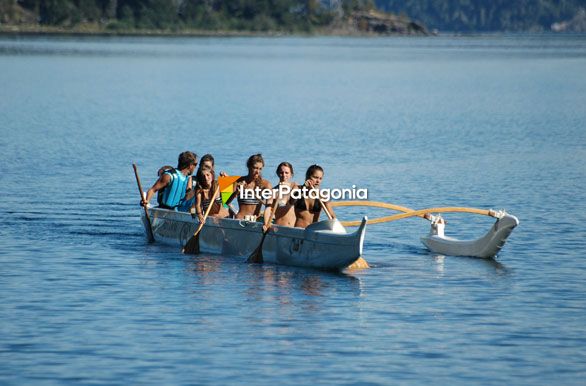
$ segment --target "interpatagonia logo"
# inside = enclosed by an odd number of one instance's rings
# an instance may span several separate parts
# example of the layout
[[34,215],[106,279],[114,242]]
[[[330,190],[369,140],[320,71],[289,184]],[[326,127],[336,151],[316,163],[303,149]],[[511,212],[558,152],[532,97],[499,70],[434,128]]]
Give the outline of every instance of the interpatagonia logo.
[[[257,186],[253,189],[241,189],[239,193],[239,199],[260,199],[265,200],[276,199],[280,200],[288,196],[296,200],[301,199],[322,199],[328,201],[331,199],[340,200],[338,199],[349,200],[368,200],[368,190],[358,188],[353,184],[351,188],[341,189],[336,188],[332,189],[327,188],[321,189],[302,186],[297,189],[293,189],[288,185],[279,184],[278,188],[270,189],[263,189]],[[219,176],[218,181],[222,203],[226,206],[227,201],[232,194],[236,191],[236,181],[242,176]]]
[[227,202],[227,201],[232,194],[236,189],[235,182],[242,176],[219,176],[218,181],[220,192],[222,203],[225,207]]

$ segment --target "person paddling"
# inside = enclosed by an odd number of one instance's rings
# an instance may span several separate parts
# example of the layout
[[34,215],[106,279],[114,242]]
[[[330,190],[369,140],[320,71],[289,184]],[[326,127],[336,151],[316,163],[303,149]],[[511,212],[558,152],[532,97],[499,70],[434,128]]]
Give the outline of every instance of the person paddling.
[[[277,206],[275,211],[274,224],[284,226],[293,227],[295,223],[296,219],[294,208],[293,206],[294,202],[290,200],[290,193],[282,197],[277,197],[278,201]],[[297,184],[290,179],[294,176],[293,166],[288,162],[281,162],[276,169],[276,173],[279,178],[279,184],[272,189],[275,190],[280,191],[280,186],[285,185],[289,187],[291,191],[298,188]],[[271,216],[270,215],[272,203],[268,201],[263,217],[265,221],[263,227],[266,231],[270,225],[268,222]]]
[[180,154],[178,158],[178,165],[176,169],[170,169],[164,170],[152,187],[147,191],[146,196],[141,202],[141,205],[144,206],[148,204],[155,193],[161,191],[158,200],[158,206],[165,209],[176,210],[185,197],[186,193],[191,188],[191,177],[197,165],[197,155],[189,151],[185,151]]
[[[254,222],[259,215],[264,202],[254,192],[267,189],[271,189],[271,185],[269,181],[263,179],[261,174],[265,164],[261,154],[256,154],[249,157],[247,161],[248,175],[239,178],[236,182],[237,188],[227,201],[228,206],[237,195],[238,197],[239,210],[236,219],[252,219]],[[244,192],[244,197],[240,196],[240,191]]]
[[[333,210],[329,203],[321,200],[303,196],[295,201],[294,207],[296,219],[295,223],[295,227],[299,227],[304,228],[313,223],[319,221],[319,217],[322,210],[322,202],[326,207],[327,211],[331,214],[332,218],[336,218]],[[306,180],[303,186],[299,188],[303,191],[315,189],[319,190],[324,174],[323,168],[316,164],[309,167],[306,172]]]
[[216,217],[225,217],[229,214],[222,206],[222,202],[219,194],[212,203],[211,199],[218,186],[218,182],[216,181],[213,169],[207,167],[203,167],[199,169],[195,178],[197,182],[195,193],[195,208],[196,214],[200,222],[204,222],[204,214],[209,206],[212,205],[212,208],[210,209],[209,216]]
[[[200,160],[198,169],[193,180],[193,191],[188,191],[184,200],[178,208],[179,211],[190,212],[195,218],[197,209],[195,199],[195,192],[202,187],[201,186],[197,177],[202,169],[210,169],[214,176],[213,182],[215,179],[215,161],[213,156],[209,153],[202,156]],[[229,211],[222,205],[217,210],[213,208],[210,214],[216,217],[220,217],[224,218],[229,216]],[[225,172],[221,171],[219,176],[226,176]],[[216,199],[221,202],[221,198]]]

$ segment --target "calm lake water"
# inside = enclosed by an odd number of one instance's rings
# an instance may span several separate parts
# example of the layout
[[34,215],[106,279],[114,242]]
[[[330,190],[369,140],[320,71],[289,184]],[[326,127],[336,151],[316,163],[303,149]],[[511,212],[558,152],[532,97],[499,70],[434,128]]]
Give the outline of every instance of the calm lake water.
[[[0,384],[349,384],[584,384],[586,367],[586,35],[483,36],[418,38],[93,38],[0,37],[0,187]],[[368,187],[370,199],[419,208],[451,205],[506,209],[521,222],[496,260],[435,256],[421,245],[418,238],[428,232],[428,222],[418,219],[368,226],[364,254],[372,269],[338,274],[272,265],[255,266],[231,256],[184,256],[174,247],[146,243],[131,162],[138,162],[144,186],[153,184],[158,166],[175,163],[179,152],[214,153],[219,170],[244,175],[246,157],[260,151],[266,158],[265,176],[276,182],[273,170],[281,160],[293,162],[300,183],[306,167],[316,162],[324,166],[326,187]],[[480,236],[493,222],[475,215],[446,215],[448,235],[466,239]],[[342,219],[384,216],[391,212],[355,208],[337,210]]]

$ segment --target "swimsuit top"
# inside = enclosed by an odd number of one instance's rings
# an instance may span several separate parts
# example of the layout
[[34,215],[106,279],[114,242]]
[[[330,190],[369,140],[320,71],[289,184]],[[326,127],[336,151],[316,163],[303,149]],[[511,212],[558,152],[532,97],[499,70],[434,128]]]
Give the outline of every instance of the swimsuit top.
[[318,200],[315,200],[312,208],[308,210],[305,199],[300,199],[296,201],[295,205],[295,209],[301,211],[307,210],[311,213],[316,214],[314,213],[319,213],[321,210],[321,205],[320,205]]
[[260,204],[260,200],[257,198],[246,198],[240,199],[239,197],[238,203],[239,201],[239,205],[255,205]]
[[262,203],[260,199],[257,197],[256,196],[251,198],[251,197],[240,198],[240,194],[238,194],[238,201],[239,205],[257,205]]
[[[206,212],[211,200],[208,198],[202,198],[201,201],[202,209],[204,213]],[[217,203],[221,205],[222,203],[222,201],[220,197],[218,197],[214,200],[216,204]]]
[[[285,207],[289,205],[290,197],[290,192],[289,194],[284,196],[283,198],[278,200],[277,205],[279,208]],[[296,186],[296,184],[294,183],[290,183],[289,181],[288,186],[292,188]],[[279,184],[272,188],[275,189],[279,190]]]

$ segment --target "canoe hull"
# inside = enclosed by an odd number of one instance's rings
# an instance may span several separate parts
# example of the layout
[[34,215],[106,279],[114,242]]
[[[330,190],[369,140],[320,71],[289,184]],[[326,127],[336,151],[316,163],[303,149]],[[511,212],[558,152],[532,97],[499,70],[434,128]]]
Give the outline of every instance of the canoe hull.
[[[356,261],[362,254],[366,222],[366,218],[356,232],[348,234],[338,220],[333,219],[313,224],[306,229],[276,226],[267,235],[263,245],[263,258],[265,262],[284,265],[336,270],[344,269]],[[262,237],[262,223],[209,217],[199,235],[200,252],[247,257],[258,247]],[[200,224],[197,219],[193,219],[190,214],[157,208],[149,208],[153,231],[156,241],[180,247],[184,246]],[[147,226],[143,213],[143,225]]]

